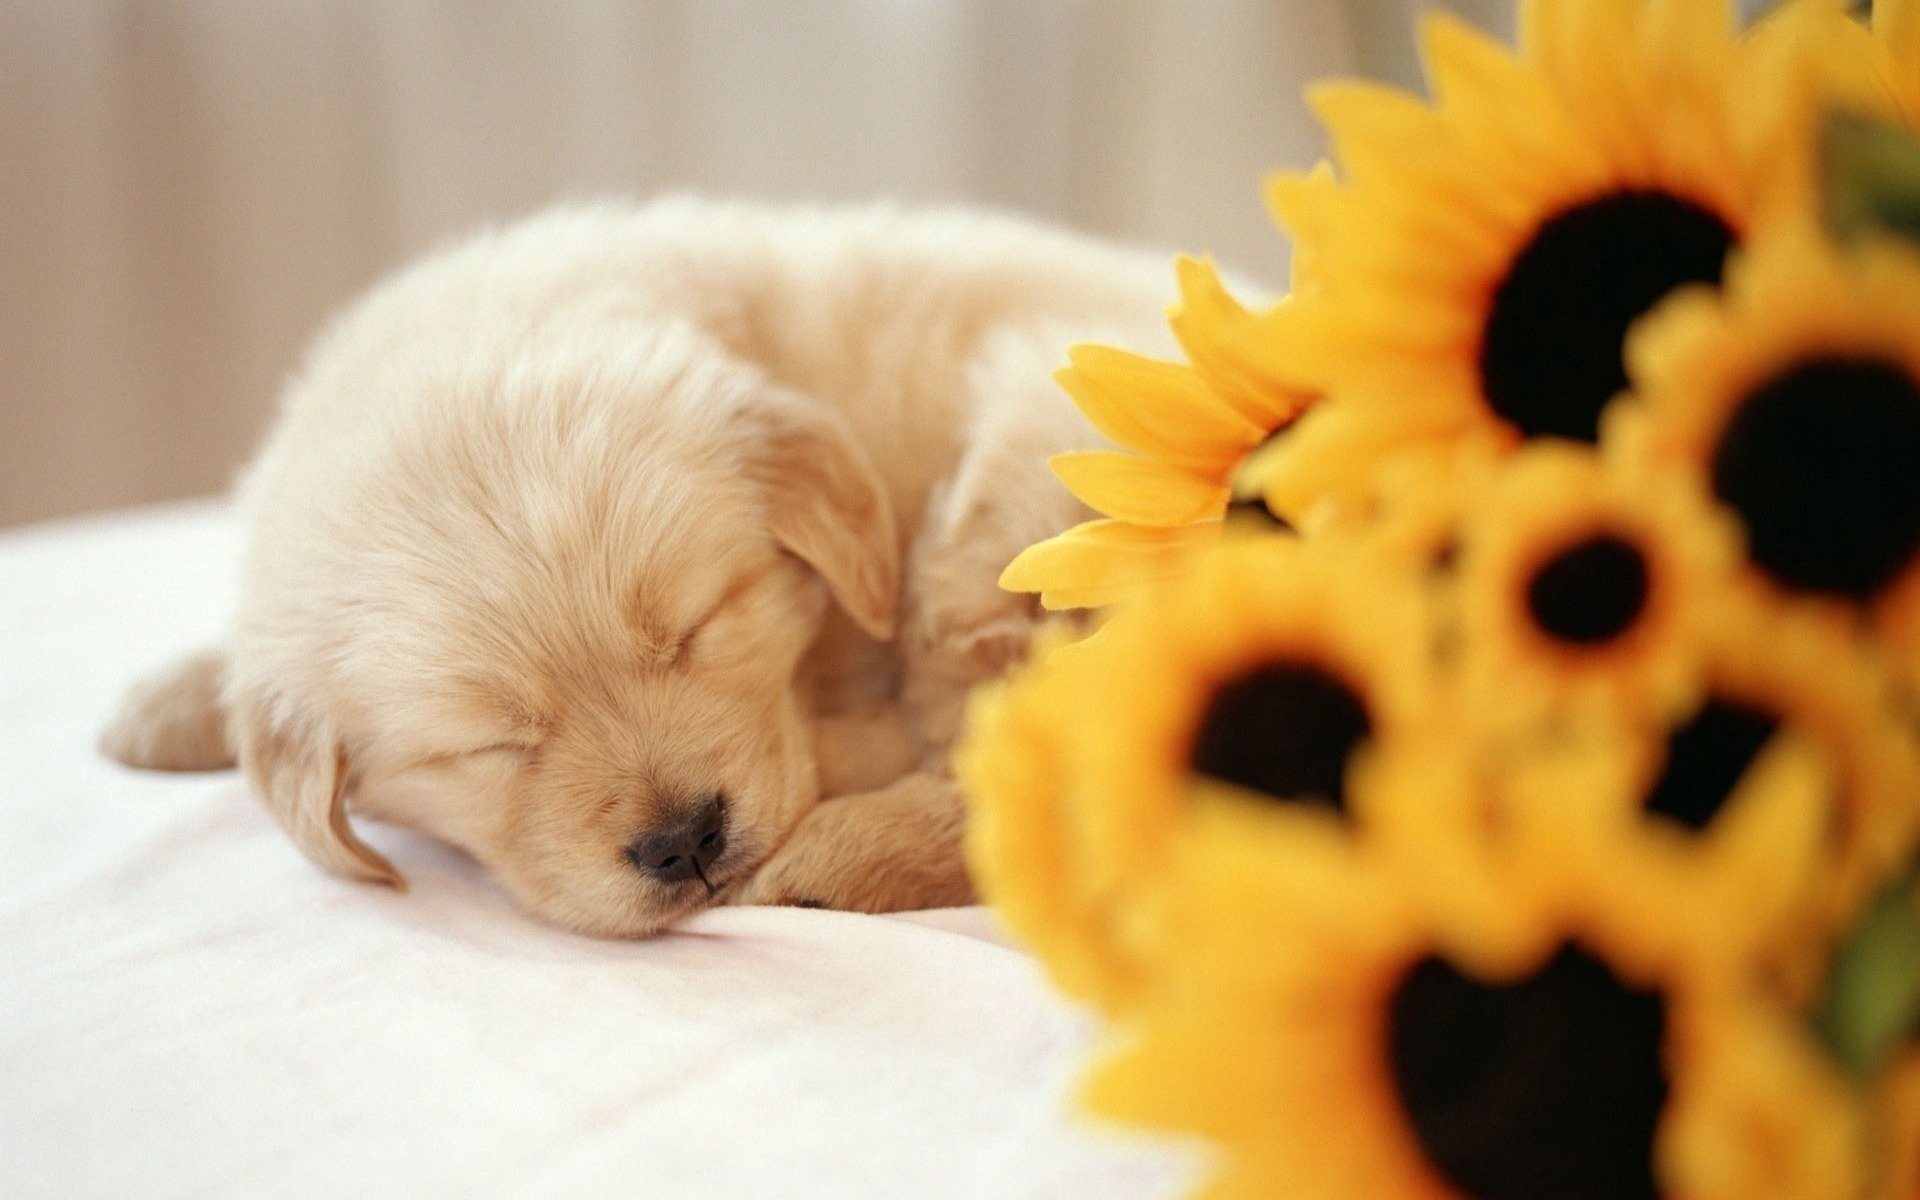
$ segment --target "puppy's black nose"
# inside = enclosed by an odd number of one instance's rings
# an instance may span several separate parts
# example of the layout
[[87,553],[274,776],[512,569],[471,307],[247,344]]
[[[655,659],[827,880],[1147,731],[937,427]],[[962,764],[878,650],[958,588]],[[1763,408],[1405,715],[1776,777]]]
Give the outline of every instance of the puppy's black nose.
[[725,801],[723,796],[716,794],[697,804],[660,827],[630,844],[627,851],[629,859],[643,872],[663,882],[676,882],[697,877],[706,882],[706,869],[725,851]]

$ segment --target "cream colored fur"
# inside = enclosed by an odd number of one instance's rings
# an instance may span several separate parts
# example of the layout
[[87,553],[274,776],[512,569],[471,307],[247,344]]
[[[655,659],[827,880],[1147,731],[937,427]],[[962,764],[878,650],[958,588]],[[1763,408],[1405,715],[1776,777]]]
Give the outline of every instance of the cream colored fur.
[[[136,688],[103,739],[109,754],[135,765],[185,769],[238,763],[301,849],[330,871],[399,885],[400,875],[354,833],[348,811],[421,829],[466,849],[533,912],[578,931],[641,936],[714,901],[824,904],[872,911],[963,902],[971,896],[959,851],[962,809],[945,764],[965,691],[1017,657],[1036,614],[994,581],[1017,549],[1086,516],[1046,472],[1047,455],[1096,440],[1049,378],[1073,340],[1157,342],[1170,278],[1164,262],[1000,217],[955,212],[793,211],[674,200],[557,211],[436,255],[385,283],[324,331],[288,390],[280,420],[238,492],[249,534],[240,607],[229,641]],[[714,792],[728,796],[727,847],[706,887],[647,879],[625,858],[627,844]]]

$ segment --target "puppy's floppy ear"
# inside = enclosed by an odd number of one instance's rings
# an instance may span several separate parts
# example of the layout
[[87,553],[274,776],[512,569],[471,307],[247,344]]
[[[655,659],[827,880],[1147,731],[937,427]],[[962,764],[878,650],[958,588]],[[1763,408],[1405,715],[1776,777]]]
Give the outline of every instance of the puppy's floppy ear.
[[404,889],[404,880],[386,859],[362,842],[348,823],[345,806],[347,775],[346,754],[337,739],[318,729],[298,729],[276,720],[265,702],[241,700],[234,709],[234,730],[241,767],[263,802],[306,855],[323,868],[348,877]]
[[884,641],[894,634],[901,563],[891,504],[869,459],[839,416],[798,393],[767,387],[746,407],[746,471],[761,491],[774,537],[788,550],[818,571],[842,607],[871,635]]

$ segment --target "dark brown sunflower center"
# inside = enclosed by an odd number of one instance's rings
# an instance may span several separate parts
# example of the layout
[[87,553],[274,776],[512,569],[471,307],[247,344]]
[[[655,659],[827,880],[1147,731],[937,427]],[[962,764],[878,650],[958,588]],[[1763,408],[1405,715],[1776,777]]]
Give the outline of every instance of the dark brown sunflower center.
[[1627,384],[1621,348],[1629,326],[1675,287],[1692,282],[1717,282],[1736,236],[1721,218],[1695,203],[1658,191],[1621,191],[1567,209],[1544,221],[1517,256],[1493,295],[1478,362],[1483,392],[1492,410],[1526,436],[1597,441],[1600,411]]
[[1315,803],[1344,811],[1346,769],[1353,752],[1372,730],[1365,702],[1344,681],[1315,664],[1284,662],[1264,665],[1222,686],[1213,696],[1202,717],[1190,758],[1196,772],[1282,800]]
[[1662,996],[1625,986],[1603,963],[1570,944],[1533,976],[1509,984],[1489,984],[1468,977],[1438,958],[1423,959],[1406,974],[1389,1001],[1387,1039],[1392,1082],[1421,1149],[1440,1176],[1472,1200],[1650,1200],[1656,1193],[1652,1166],[1653,1140],[1669,1086],[1660,1062],[1666,1011]]
[[1529,613],[1540,629],[1556,640],[1591,646],[1610,641],[1630,628],[1643,611],[1647,600],[1649,571],[1642,551],[1626,539],[1610,534],[1598,534],[1568,546],[1546,560],[1529,579],[1526,590]]
[[1920,385],[1894,364],[1869,359],[1821,358],[1807,360],[1776,376],[1748,395],[1723,434],[1712,461],[1713,490],[1743,520],[1755,564],[1783,586],[1866,601],[1900,574],[1920,553]]
[[1717,697],[1710,699],[1695,716],[1669,734],[1665,767],[1646,797],[1646,811],[1671,818],[1695,832],[1704,830],[1715,818],[1757,756],[1779,727],[1778,717],[1757,708]]

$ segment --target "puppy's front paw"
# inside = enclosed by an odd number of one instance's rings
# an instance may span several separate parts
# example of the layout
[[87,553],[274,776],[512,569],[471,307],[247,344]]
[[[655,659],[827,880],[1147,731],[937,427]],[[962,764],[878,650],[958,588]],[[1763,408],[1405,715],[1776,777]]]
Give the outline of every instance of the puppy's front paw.
[[957,736],[966,698],[979,683],[998,677],[1022,658],[1042,615],[1034,598],[992,589],[946,595],[915,610],[902,636],[905,671],[903,698],[916,717],[924,741],[933,748],[944,748]]
[[855,906],[838,902],[839,892],[830,888],[834,883],[824,871],[822,835],[803,826],[789,843],[746,882],[727,902],[731,905],[847,909]]
[[962,846],[964,813],[958,789],[950,780],[913,773],[880,790],[832,799],[812,810],[789,839],[732,900],[735,904],[816,907],[875,913],[946,907],[972,903],[975,895],[965,868]]
[[753,877],[737,892],[724,901],[730,906],[755,906],[813,908],[820,909],[834,907],[818,897],[794,894],[790,890],[794,884],[793,880],[783,877],[783,873],[770,870],[774,864],[770,863]]

